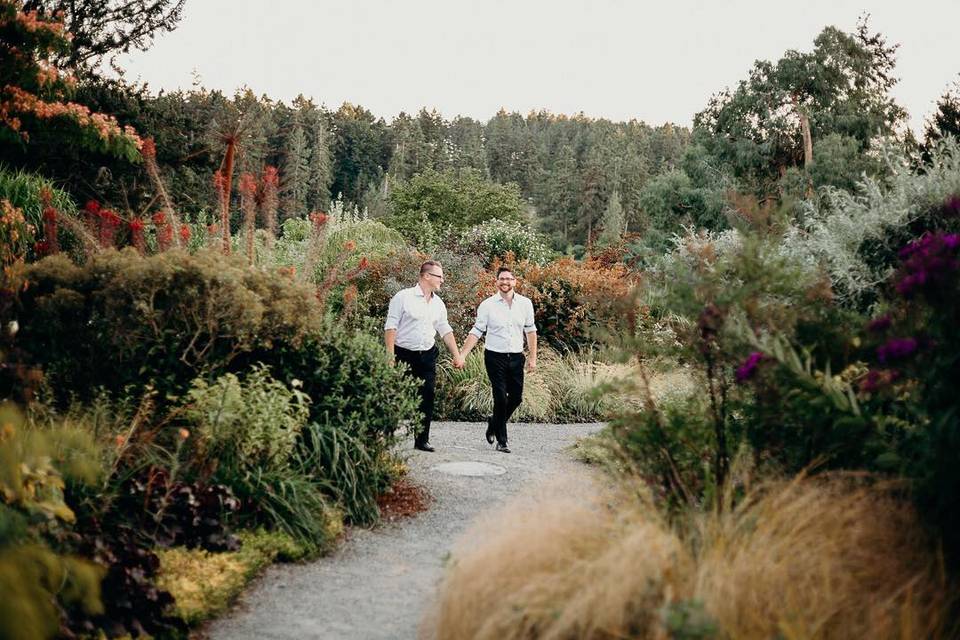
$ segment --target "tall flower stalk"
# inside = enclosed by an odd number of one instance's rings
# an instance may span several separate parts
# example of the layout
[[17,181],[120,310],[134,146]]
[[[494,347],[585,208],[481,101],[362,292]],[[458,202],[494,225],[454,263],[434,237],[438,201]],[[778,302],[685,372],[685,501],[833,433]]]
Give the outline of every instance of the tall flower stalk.
[[277,169],[271,166],[268,166],[264,169],[262,181],[262,187],[261,210],[262,222],[267,232],[267,245],[268,249],[272,249],[273,243],[277,235],[277,219],[279,176]]
[[[148,175],[162,203],[162,210],[165,215],[166,222],[175,229],[180,229],[180,224],[160,175],[159,169],[156,159],[156,147],[153,138],[147,138],[142,142],[141,152]],[[179,246],[179,238],[173,237],[171,240]]]
[[255,226],[257,209],[256,204],[258,187],[256,179],[251,173],[245,173],[241,175],[239,182],[239,190],[241,197],[241,206],[244,216],[244,231],[246,242],[246,251],[249,265],[253,265],[255,261]]

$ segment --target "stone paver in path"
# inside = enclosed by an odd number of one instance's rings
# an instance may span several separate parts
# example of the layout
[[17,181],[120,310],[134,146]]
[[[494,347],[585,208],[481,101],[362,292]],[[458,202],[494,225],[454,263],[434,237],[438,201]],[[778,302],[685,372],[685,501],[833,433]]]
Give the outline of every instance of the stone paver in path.
[[[410,481],[425,488],[433,500],[425,513],[371,530],[352,528],[346,541],[331,555],[305,565],[274,565],[245,593],[231,612],[205,629],[210,638],[228,640],[267,639],[412,640],[418,636],[418,626],[433,598],[452,545],[471,523],[521,491],[554,476],[585,471],[582,464],[573,461],[565,449],[579,438],[601,429],[601,424],[558,425],[510,424],[510,454],[498,453],[484,439],[485,423],[434,423],[431,428],[431,442],[438,450],[433,454],[409,450]],[[482,469],[498,473],[478,473]]]
[[506,473],[506,469],[499,465],[475,461],[458,461],[444,463],[431,468],[432,471],[437,471],[452,475],[482,477],[480,476],[500,475]]

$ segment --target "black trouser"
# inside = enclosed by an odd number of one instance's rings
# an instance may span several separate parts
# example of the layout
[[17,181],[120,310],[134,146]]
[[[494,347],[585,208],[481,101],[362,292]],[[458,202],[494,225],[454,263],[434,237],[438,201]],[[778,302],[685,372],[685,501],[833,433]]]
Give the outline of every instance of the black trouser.
[[485,350],[484,355],[486,370],[492,387],[494,403],[494,408],[490,423],[498,442],[503,445],[507,444],[507,433],[506,422],[521,403],[523,390],[525,357],[523,353],[501,353]]
[[397,361],[406,363],[409,367],[411,374],[421,382],[420,389],[420,411],[423,417],[421,427],[416,433],[415,444],[422,445],[429,442],[429,431],[433,413],[435,393],[436,365],[438,350],[436,346],[426,351],[415,351],[396,346],[395,355]]

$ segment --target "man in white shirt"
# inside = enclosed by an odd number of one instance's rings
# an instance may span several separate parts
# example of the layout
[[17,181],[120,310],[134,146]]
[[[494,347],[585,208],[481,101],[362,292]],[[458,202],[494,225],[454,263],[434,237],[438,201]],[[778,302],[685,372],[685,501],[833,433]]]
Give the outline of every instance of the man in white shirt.
[[[524,379],[524,363],[527,371],[533,371],[537,363],[537,337],[532,300],[514,291],[516,280],[511,270],[502,266],[497,272],[497,293],[481,302],[478,308],[476,321],[465,341],[461,353],[461,363],[486,332],[484,355],[485,365],[492,388],[494,401],[493,415],[489,418],[485,436],[489,444],[497,441],[496,450],[505,453],[509,453],[506,422],[521,403]],[[525,358],[523,352],[524,334],[527,340],[529,359]]]
[[454,366],[461,368],[463,364],[452,329],[448,322],[446,307],[437,294],[444,280],[442,267],[438,261],[428,260],[421,265],[418,284],[413,287],[401,290],[391,298],[384,328],[386,350],[391,362],[395,359],[408,365],[412,375],[420,381],[420,410],[423,417],[422,425],[415,438],[415,449],[432,453],[435,449],[429,442],[429,431],[433,410],[435,393],[436,363],[438,352],[435,342],[435,335],[440,335],[454,359]]

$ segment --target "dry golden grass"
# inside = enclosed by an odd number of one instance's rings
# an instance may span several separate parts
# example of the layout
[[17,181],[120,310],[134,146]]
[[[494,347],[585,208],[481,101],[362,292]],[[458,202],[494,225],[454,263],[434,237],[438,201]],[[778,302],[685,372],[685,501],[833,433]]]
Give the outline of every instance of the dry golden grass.
[[665,613],[675,604],[698,603],[719,630],[716,637],[741,639],[922,638],[950,637],[944,627],[948,601],[937,555],[932,552],[910,506],[889,496],[882,487],[854,486],[848,479],[800,480],[768,486],[728,514],[701,514],[686,540],[665,525],[652,508],[631,497],[584,498],[588,490],[572,491],[566,486],[549,497],[513,504],[469,533],[455,551],[433,618],[424,622],[425,636],[441,640],[467,638],[482,640],[605,638],[667,638],[672,636]]
[[653,517],[641,517],[637,509],[615,510],[603,500],[588,498],[581,484],[557,486],[547,496],[513,501],[507,508],[473,530],[454,551],[453,561],[438,601],[435,632],[428,629],[426,635],[444,639],[506,640],[526,638],[581,638],[658,637],[658,611],[682,586],[676,582],[689,574],[689,560],[682,543]]
[[707,518],[700,527],[704,546],[699,555],[694,596],[705,603],[705,608],[732,638],[865,638],[878,639],[943,637],[946,590],[938,562],[910,504],[892,497],[884,487],[855,485],[850,477],[830,480],[801,479],[780,486],[766,495],[747,501],[729,514]]

